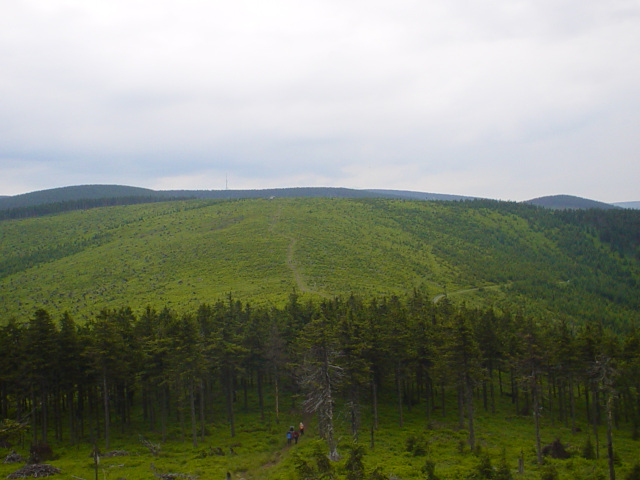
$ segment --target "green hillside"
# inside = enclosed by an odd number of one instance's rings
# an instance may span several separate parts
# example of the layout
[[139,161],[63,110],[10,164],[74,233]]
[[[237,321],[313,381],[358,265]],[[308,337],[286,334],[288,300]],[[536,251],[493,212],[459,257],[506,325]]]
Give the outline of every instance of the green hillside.
[[[352,293],[364,296],[402,294],[417,288],[435,298],[445,293],[455,301],[496,305],[545,317],[603,321],[622,328],[637,318],[639,303],[637,292],[640,274],[635,216],[629,227],[632,231],[626,248],[610,248],[604,228],[614,222],[587,221],[567,214],[519,204],[492,201],[436,202],[372,199],[280,198],[241,200],[194,200],[99,208],[31,219],[3,221],[0,225],[0,321],[30,317],[39,306],[56,315],[66,310],[80,322],[106,307],[117,308],[127,304],[137,312],[149,305],[159,308],[167,306],[177,310],[193,310],[203,302],[212,302],[229,294],[258,305],[282,305],[295,288],[303,298],[322,298]],[[602,212],[597,215],[616,216],[616,211]],[[640,214],[626,210],[626,216]]]

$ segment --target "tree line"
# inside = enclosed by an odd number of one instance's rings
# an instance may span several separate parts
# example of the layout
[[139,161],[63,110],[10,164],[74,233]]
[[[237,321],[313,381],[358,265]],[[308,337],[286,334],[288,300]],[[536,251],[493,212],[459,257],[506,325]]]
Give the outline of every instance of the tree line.
[[31,218],[58,214],[71,211],[86,210],[96,208],[133,205],[173,201],[187,200],[183,197],[153,196],[152,195],[146,196],[130,195],[132,196],[123,196],[99,198],[92,198],[69,200],[32,205],[15,207],[6,209],[0,209],[0,221]]
[[[495,411],[498,396],[509,397],[515,414],[531,416],[538,432],[541,413],[574,429],[579,419],[592,425],[598,449],[598,425],[607,425],[609,449],[612,429],[629,424],[637,438],[640,424],[640,328],[621,334],[610,333],[601,324],[574,325],[561,321],[541,321],[511,312],[456,306],[445,298],[436,303],[418,291],[406,297],[379,297],[366,300],[354,296],[303,302],[294,291],[283,307],[257,307],[230,296],[187,313],[149,308],[137,316],[130,307],[102,311],[80,326],[67,314],[56,320],[43,308],[24,321],[12,320],[0,329],[0,417],[29,424],[32,443],[47,443],[53,435],[56,440],[76,443],[98,433],[108,450],[112,430],[132,431],[132,412],[140,412],[146,429],[166,438],[169,424],[179,425],[180,432],[196,446],[205,436],[207,423],[215,421],[214,408],[222,406],[231,437],[235,435],[235,414],[239,405],[276,419],[301,397],[305,410],[316,415],[320,434],[326,440],[330,458],[338,457],[333,418],[338,405],[348,412],[350,433],[357,442],[366,418],[367,428],[378,429],[378,403],[394,402],[400,427],[406,408],[422,408],[426,422],[456,409],[459,426],[467,431],[469,448],[475,448],[475,410]],[[541,461],[540,434],[536,435],[536,453]]]

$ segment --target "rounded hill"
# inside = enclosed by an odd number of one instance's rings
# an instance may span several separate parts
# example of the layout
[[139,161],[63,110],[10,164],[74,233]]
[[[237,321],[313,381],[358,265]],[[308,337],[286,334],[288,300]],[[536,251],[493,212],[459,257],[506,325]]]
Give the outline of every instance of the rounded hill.
[[[54,313],[67,311],[77,319],[88,318],[105,308],[130,307],[143,310],[147,305],[187,310],[228,295],[257,304],[282,305],[294,290],[308,299],[350,295],[403,295],[417,288],[427,292],[435,299],[443,295],[470,304],[492,304],[501,308],[524,309],[533,314],[581,320],[603,317],[614,326],[625,327],[636,314],[639,302],[635,294],[640,276],[633,234],[625,251],[612,247],[594,225],[570,212],[559,212],[511,202],[481,201],[444,202],[379,199],[277,198],[234,200],[190,200],[98,208],[29,219],[4,221],[0,236],[0,322],[28,317],[40,306]],[[614,210],[600,215],[617,215]]]

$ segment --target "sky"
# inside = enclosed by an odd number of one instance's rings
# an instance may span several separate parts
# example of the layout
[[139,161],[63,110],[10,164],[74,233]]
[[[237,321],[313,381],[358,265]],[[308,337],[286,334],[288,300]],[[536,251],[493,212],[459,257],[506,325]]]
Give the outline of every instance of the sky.
[[14,0],[0,2],[0,196],[72,185],[119,184],[159,189],[251,189],[311,186],[399,189],[520,201],[547,195],[569,194],[606,202],[640,201],[640,0],[317,0],[172,0]]

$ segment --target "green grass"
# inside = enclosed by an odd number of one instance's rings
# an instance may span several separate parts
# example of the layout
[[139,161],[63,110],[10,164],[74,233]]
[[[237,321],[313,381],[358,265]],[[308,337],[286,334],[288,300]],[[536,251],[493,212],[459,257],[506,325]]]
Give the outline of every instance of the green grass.
[[[298,445],[286,446],[285,433],[289,425],[297,425],[303,415],[296,409],[285,412],[277,425],[272,410],[272,398],[267,396],[267,419],[261,423],[252,392],[249,412],[244,412],[241,405],[237,405],[236,437],[232,438],[221,411],[216,411],[218,420],[208,425],[207,437],[195,449],[191,444],[189,433],[183,441],[177,424],[170,426],[168,442],[162,444],[160,456],[154,458],[138,440],[137,433],[142,427],[140,419],[123,435],[114,427],[110,450],[126,450],[130,455],[100,459],[99,478],[132,480],[153,478],[151,463],[162,473],[183,473],[203,479],[224,478],[228,470],[234,479],[296,479],[296,456],[311,462],[316,448],[326,449],[323,442],[318,439],[316,419],[305,417],[307,430]],[[375,435],[375,446],[370,447],[370,411],[365,404],[359,443],[365,447],[364,463],[367,473],[379,468],[389,479],[391,475],[403,480],[423,478],[421,470],[428,458],[435,463],[435,472],[441,479],[465,479],[478,469],[479,456],[471,452],[466,443],[467,431],[458,429],[453,399],[447,406],[449,414],[443,418],[437,410],[428,422],[421,404],[405,411],[403,428],[398,427],[398,415],[391,398],[380,405],[380,423]],[[534,428],[531,417],[514,415],[512,405],[507,397],[498,398],[497,414],[486,413],[477,400],[476,405],[476,431],[480,452],[489,456],[495,468],[504,450],[513,478],[531,480],[540,478],[542,467],[536,464]],[[558,470],[560,479],[585,479],[606,478],[608,474],[605,445],[600,443],[600,460],[584,460],[579,454],[583,444],[592,433],[582,418],[578,418],[580,431],[574,433],[560,422],[543,415],[541,429],[542,444],[547,444],[558,438],[573,455],[569,460],[544,460]],[[95,479],[94,463],[90,455],[93,443],[87,437],[77,446],[52,443],[58,458],[49,462],[63,471],[63,478]],[[623,424],[615,431],[614,448],[619,461],[616,467],[617,478],[623,478],[637,460],[640,442],[631,439],[629,424]],[[348,447],[352,442],[345,409],[339,403],[336,413],[336,430],[342,459],[333,465],[338,478],[345,478],[344,466],[348,455]],[[22,466],[0,463],[0,477],[5,477]],[[423,451],[408,451],[408,439],[415,439],[425,447]],[[524,474],[518,474],[518,460],[522,454],[524,461]],[[26,456],[26,446],[16,445],[18,452]],[[150,441],[160,443],[159,436],[146,435]],[[221,456],[210,453],[219,447],[225,453]],[[601,443],[605,437],[604,427],[599,427]],[[10,450],[0,449],[3,459]],[[97,444],[104,450],[103,443],[100,439]],[[235,455],[230,454],[229,447],[233,448]]]

